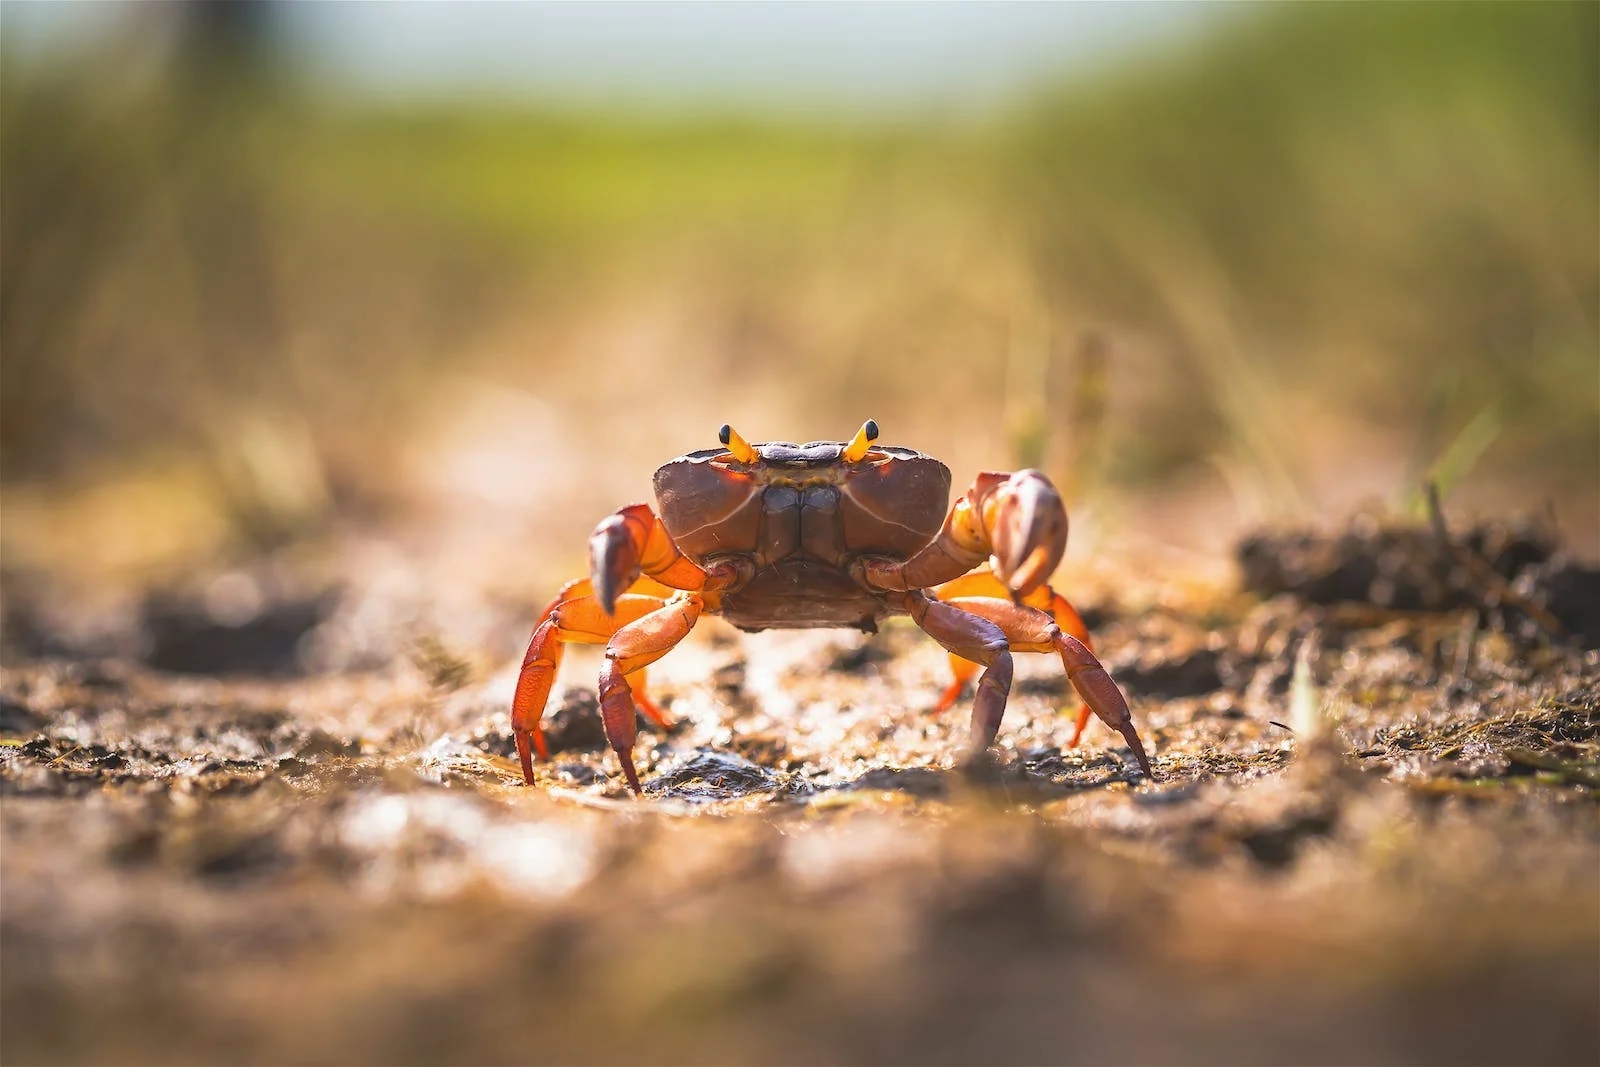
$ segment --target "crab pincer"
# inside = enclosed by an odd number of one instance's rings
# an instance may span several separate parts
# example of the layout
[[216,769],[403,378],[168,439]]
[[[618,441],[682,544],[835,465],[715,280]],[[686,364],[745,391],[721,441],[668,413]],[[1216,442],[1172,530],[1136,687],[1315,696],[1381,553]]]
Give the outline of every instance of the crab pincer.
[[647,539],[631,528],[627,510],[608,517],[598,525],[589,541],[591,583],[596,597],[607,614],[614,614],[617,597],[635,581],[641,573],[640,560],[641,542]]
[[1040,471],[1029,469],[1012,474],[992,492],[985,502],[985,524],[990,531],[994,573],[1011,591],[1016,602],[1046,583],[1064,556],[1068,530],[1067,518],[1062,499],[1052,483]]

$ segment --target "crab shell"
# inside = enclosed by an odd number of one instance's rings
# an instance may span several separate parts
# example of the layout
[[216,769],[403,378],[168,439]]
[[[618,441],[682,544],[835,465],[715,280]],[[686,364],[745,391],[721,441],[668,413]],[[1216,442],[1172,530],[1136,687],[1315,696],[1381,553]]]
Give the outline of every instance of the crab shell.
[[653,476],[660,520],[681,551],[700,566],[729,558],[749,561],[752,578],[722,596],[721,614],[740,629],[852,627],[871,632],[889,611],[884,596],[861,585],[849,573],[850,564],[861,555],[904,560],[921,550],[938,534],[949,508],[951,473],[942,462],[908,448],[874,445],[859,462],[846,462],[841,442],[816,442],[804,445],[776,442],[755,445],[757,462],[741,463],[725,448],[692,452],[660,467]]

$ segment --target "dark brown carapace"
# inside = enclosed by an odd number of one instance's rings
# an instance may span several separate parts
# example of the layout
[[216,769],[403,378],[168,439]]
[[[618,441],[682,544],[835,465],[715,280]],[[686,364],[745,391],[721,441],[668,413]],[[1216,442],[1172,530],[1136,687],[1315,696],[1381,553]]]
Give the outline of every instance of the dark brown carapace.
[[949,471],[940,461],[910,449],[877,445],[878,427],[869,420],[850,442],[750,444],[724,425],[719,448],[692,452],[662,465],[653,478],[659,515],[643,503],[626,507],[600,523],[590,541],[590,577],[566,585],[539,620],[521,670],[513,703],[513,726],[525,780],[533,782],[533,752],[548,756],[539,725],[566,641],[606,644],[599,692],[605,731],[633,791],[642,791],[632,759],[636,705],[664,727],[666,717],[644,693],[645,667],[683,640],[703,613],[718,614],[742,629],[850,627],[872,632],[889,615],[907,615],[950,652],[955,678],[937,707],[946,711],[982,666],[974,707],[971,756],[982,757],[996,736],[1012,682],[1011,651],[1056,652],[1084,703],[1072,741],[1075,745],[1092,711],[1123,736],[1147,777],[1152,771],[1122,694],[1088,647],[1088,634],[1073,607],[1045,583],[1066,549],[1067,519],[1060,495],[1039,471],[981,474],[951,508]]

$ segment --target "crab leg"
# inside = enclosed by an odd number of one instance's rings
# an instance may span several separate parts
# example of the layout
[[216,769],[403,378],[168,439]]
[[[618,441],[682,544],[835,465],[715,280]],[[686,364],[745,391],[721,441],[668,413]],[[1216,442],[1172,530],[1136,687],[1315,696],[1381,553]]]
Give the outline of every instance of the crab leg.
[[688,635],[701,613],[704,601],[698,595],[690,594],[667,603],[617,630],[608,641],[599,683],[601,714],[607,739],[616,752],[630,787],[638,795],[643,791],[631,756],[637,730],[634,699],[627,677],[663,656]]
[[[519,676],[512,707],[513,730],[525,779],[531,785],[533,750],[546,759],[547,749],[539,724],[559,665],[563,642],[604,643],[633,622],[666,605],[669,598],[684,590],[702,591],[715,604],[720,591],[741,577],[737,563],[721,563],[706,571],[682,554],[656,515],[644,503],[626,506],[600,523],[589,540],[591,577],[566,583],[548,607],[534,631]],[[668,723],[660,708],[645,696],[642,671],[628,682],[645,714],[664,727]]]
[[974,702],[970,758],[975,760],[983,756],[996,737],[1005,710],[1013,675],[1013,664],[1006,633],[992,621],[968,612],[952,604],[933,599],[919,592],[910,592],[896,602],[896,606],[906,611],[919,626],[951,653],[985,666]]
[[955,580],[991,558],[994,574],[1013,598],[1023,598],[1044,585],[1064,554],[1068,520],[1059,494],[1048,478],[1035,469],[1010,474],[991,472],[978,475],[970,489],[954,504],[937,538],[905,562],[871,557],[857,563],[857,578],[878,590],[901,591],[926,588]]
[[[588,580],[569,583],[544,613],[534,631],[520,671],[512,705],[512,725],[525,782],[533,783],[532,753],[535,749],[542,760],[550,755],[539,723],[559,668],[565,643],[605,643],[621,628],[666,605],[666,600],[655,596],[630,594],[618,598],[615,614],[607,616],[595,596],[587,592]],[[642,708],[661,727],[669,725],[659,707],[643,693],[645,675],[642,671],[629,679]]]
[[1134,725],[1124,696],[1100,662],[1081,640],[1067,633],[1045,612],[997,598],[972,597],[952,599],[948,605],[970,615],[983,618],[1002,630],[1012,650],[1036,652],[1058,652],[1071,683],[1090,710],[1125,739],[1146,777],[1154,777],[1147,755]]
[[[1049,614],[1064,632],[1076,638],[1092,652],[1093,646],[1086,625],[1071,603],[1046,584],[1023,597],[1023,604]],[[947,601],[959,598],[982,597],[1006,599],[1011,592],[989,569],[984,568],[939,586],[935,592],[939,599]],[[976,664],[952,654],[949,658],[953,680],[943,693],[934,711],[940,715],[952,707],[978,669]],[[1073,735],[1067,744],[1076,748],[1092,713],[1087,704],[1080,704]]]

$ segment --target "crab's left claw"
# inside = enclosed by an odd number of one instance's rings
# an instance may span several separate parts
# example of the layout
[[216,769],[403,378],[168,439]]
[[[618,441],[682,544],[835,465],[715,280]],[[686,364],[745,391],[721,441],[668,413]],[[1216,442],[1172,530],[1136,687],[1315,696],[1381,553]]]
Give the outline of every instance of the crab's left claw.
[[[629,592],[643,574],[653,579],[657,592],[662,584],[670,589],[699,590],[707,585],[709,573],[684,556],[648,505],[640,503],[624,507],[600,523],[589,539],[590,581],[594,595],[607,615],[615,616],[619,597]],[[726,586],[738,574],[737,567],[712,567],[716,580]]]
[[596,596],[608,616],[614,614],[617,598],[639,578],[641,571],[640,555],[645,538],[630,520],[628,508],[606,519],[596,528],[589,541],[591,583]]
[[990,533],[995,573],[1018,601],[1046,583],[1064,556],[1068,527],[1067,515],[1060,495],[1051,482],[1038,470],[1025,470],[1013,474],[990,494],[984,504],[984,524]]

